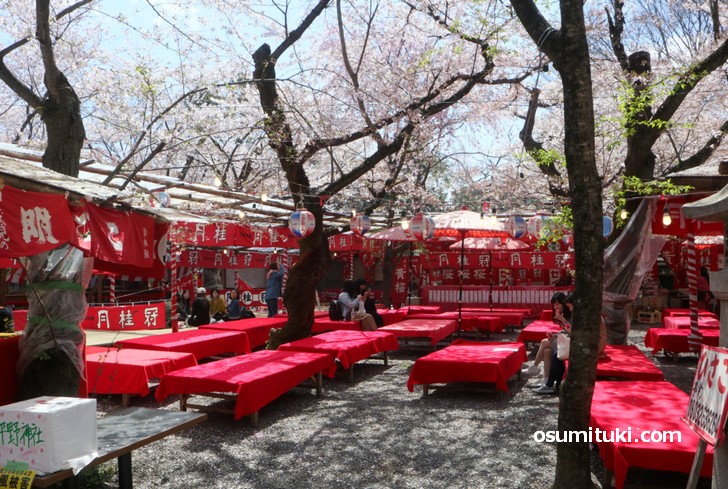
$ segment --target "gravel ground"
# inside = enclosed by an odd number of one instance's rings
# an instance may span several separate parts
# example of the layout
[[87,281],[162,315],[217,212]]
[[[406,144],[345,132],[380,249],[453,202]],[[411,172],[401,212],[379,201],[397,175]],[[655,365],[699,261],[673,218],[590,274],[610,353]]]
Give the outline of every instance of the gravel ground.
[[[532,436],[536,430],[556,430],[558,397],[533,394],[530,388],[538,383],[536,379],[509,382],[510,392],[505,395],[452,388],[436,390],[423,399],[420,387],[412,394],[405,388],[410,368],[419,353],[397,352],[387,368],[379,361],[368,361],[355,365],[355,383],[349,383],[341,372],[335,379],[324,379],[325,396],[318,398],[310,391],[295,389],[261,410],[258,428],[253,428],[248,418],[236,421],[229,415],[209,413],[209,420],[183,433],[159,441],[133,452],[133,475],[135,488],[261,488],[548,488],[554,480],[555,445],[534,443]],[[672,383],[689,393],[698,357],[686,356],[676,364],[662,356],[654,357],[648,354]],[[627,487],[655,489],[685,487],[686,475],[630,470]],[[131,399],[131,405],[178,410],[177,398],[170,398],[161,406],[152,397]],[[634,323],[629,339],[647,353],[642,340],[649,325]],[[604,471],[597,451],[592,452],[592,478],[597,488]],[[99,411],[108,412],[119,409],[119,396],[99,398]],[[492,339],[515,340],[517,333],[506,333]],[[701,480],[700,487],[710,487],[710,480]],[[115,476],[108,485],[117,484]]]

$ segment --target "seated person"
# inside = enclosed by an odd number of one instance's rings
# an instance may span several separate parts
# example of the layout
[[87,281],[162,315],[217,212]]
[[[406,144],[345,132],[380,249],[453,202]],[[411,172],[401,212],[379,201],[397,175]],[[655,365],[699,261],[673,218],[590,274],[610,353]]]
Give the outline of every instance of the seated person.
[[176,310],[176,321],[186,322],[191,312],[190,295],[189,290],[184,290],[183,292],[177,295]]
[[[556,292],[551,299],[551,303],[553,319],[554,323],[558,324],[562,327],[562,331],[570,331],[570,321],[573,309],[573,299],[571,296],[567,297],[563,292]],[[553,333],[547,333],[547,338],[544,338],[541,342],[533,365],[522,372],[526,375],[536,375],[540,373],[539,365],[543,360],[544,366],[544,377],[548,376],[551,366],[551,362],[552,354],[555,350],[555,344],[556,338]]]
[[189,317],[188,324],[191,326],[198,326],[210,324],[210,302],[206,296],[206,290],[203,286],[197,289],[197,296],[192,304],[192,311]]
[[218,321],[222,321],[226,317],[227,313],[227,303],[226,305],[225,300],[221,295],[217,288],[212,288],[210,296],[210,315],[212,320]]
[[13,333],[14,331],[13,313],[10,306],[2,306],[0,309],[0,333]]
[[377,312],[374,291],[369,287],[364,279],[360,277],[356,282],[359,289],[359,293],[364,299],[364,311],[373,317],[377,327],[381,327],[385,325],[382,316]]
[[358,288],[356,284],[353,280],[346,280],[343,285],[343,289],[338,298],[339,303],[341,306],[341,314],[344,320],[350,320],[361,321],[361,327],[363,331],[375,331],[377,328],[376,323],[373,317],[364,311],[364,297],[358,294]]
[[239,297],[239,293],[237,289],[232,289],[230,292],[230,301],[227,307],[227,320],[229,321],[241,319],[242,315],[242,306]]

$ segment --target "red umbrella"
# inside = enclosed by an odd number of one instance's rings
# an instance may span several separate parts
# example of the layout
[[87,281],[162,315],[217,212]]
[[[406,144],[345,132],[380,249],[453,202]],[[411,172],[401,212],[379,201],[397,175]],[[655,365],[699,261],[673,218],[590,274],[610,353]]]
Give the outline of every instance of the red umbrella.
[[485,238],[506,238],[510,237],[509,233],[505,230],[505,226],[493,216],[488,216],[464,208],[460,210],[442,214],[433,217],[435,224],[435,236],[454,236],[461,240],[460,247],[461,254],[459,280],[458,326],[458,332],[460,332],[462,309],[462,280],[464,260],[465,239],[474,237]]
[[[389,228],[376,232],[366,237],[369,239],[391,241],[406,242],[410,243],[409,267],[408,269],[411,274],[412,267],[412,248],[411,243],[419,240],[409,233],[405,232],[401,226],[398,226]],[[452,241],[456,238],[448,236],[441,236],[443,237],[432,238],[437,241]],[[408,302],[411,302],[410,297],[411,290],[408,283]]]

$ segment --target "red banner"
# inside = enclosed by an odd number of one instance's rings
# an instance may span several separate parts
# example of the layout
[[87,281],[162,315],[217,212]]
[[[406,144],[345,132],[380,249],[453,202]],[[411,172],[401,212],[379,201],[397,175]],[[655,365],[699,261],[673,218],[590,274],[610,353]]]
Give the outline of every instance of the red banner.
[[[470,270],[480,270],[493,268],[502,269],[574,269],[574,255],[567,253],[543,252],[500,252],[465,253],[462,257],[463,261],[462,268]],[[422,267],[426,269],[459,269],[461,265],[461,254],[454,252],[444,252],[442,253],[431,253],[420,257]]]
[[[183,250],[179,257],[178,266],[182,267],[205,268],[233,269],[248,268],[267,268],[273,260],[280,262],[284,262],[286,256],[275,254],[268,254],[260,252],[230,252],[210,250]],[[290,256],[294,263],[298,256]]]
[[[93,329],[102,330],[138,330],[161,329],[166,328],[165,306],[163,302],[138,305],[101,306],[89,307],[85,317],[81,324],[82,329],[89,330]],[[13,312],[14,327],[18,331],[22,331],[27,323],[27,310],[19,310]]]
[[278,248],[293,249],[298,248],[298,241],[287,227],[279,226],[265,228],[244,226],[236,222],[222,222],[208,223],[180,222],[175,224],[170,237],[176,245],[190,245],[222,248],[236,246],[252,248]]
[[19,190],[6,185],[0,191],[0,257],[10,258],[31,256],[57,247],[65,243],[75,241],[75,224],[71,215],[66,198],[61,194],[54,194],[34,192]]
[[[682,210],[682,206],[688,202],[688,198],[684,196],[670,196],[658,202],[657,209],[651,226],[653,234],[660,235],[671,235],[685,238],[689,231],[696,235],[706,236],[710,235],[717,236],[723,236],[723,222],[708,222],[700,220],[695,220],[684,217]],[[690,201],[698,200],[706,196],[701,194],[700,196],[690,197]],[[670,224],[665,224],[665,214],[670,215]]]
[[130,265],[143,268],[153,267],[154,252],[154,219],[136,213],[100,207],[94,204],[87,203],[86,207],[89,218],[88,225],[91,235],[91,251],[94,256],[108,262]]
[[145,268],[140,267],[129,264],[121,264],[110,262],[97,258],[94,260],[94,269],[98,271],[110,273],[120,276],[151,278],[162,279],[164,276],[168,260],[167,249],[167,232],[170,225],[163,223],[155,223],[154,228],[154,240],[153,244],[154,256],[151,267]]

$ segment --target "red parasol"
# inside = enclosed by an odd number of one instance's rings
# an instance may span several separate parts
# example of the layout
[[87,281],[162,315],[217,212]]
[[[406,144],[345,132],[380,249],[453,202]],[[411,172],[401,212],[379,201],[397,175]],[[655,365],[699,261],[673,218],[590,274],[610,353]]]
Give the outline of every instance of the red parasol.
[[464,260],[465,238],[506,238],[510,237],[509,233],[505,230],[505,226],[493,216],[488,216],[463,208],[459,210],[442,214],[433,217],[435,224],[435,236],[453,236],[461,240],[460,245],[461,254],[460,261],[459,286],[458,317],[458,334],[460,330],[462,319],[462,293],[463,285],[462,280]]
[[531,246],[524,242],[516,239],[508,238],[505,239],[501,238],[473,238],[471,237],[455,243],[449,247],[450,250],[457,251],[463,247],[467,250],[501,250],[505,251],[530,250]]

